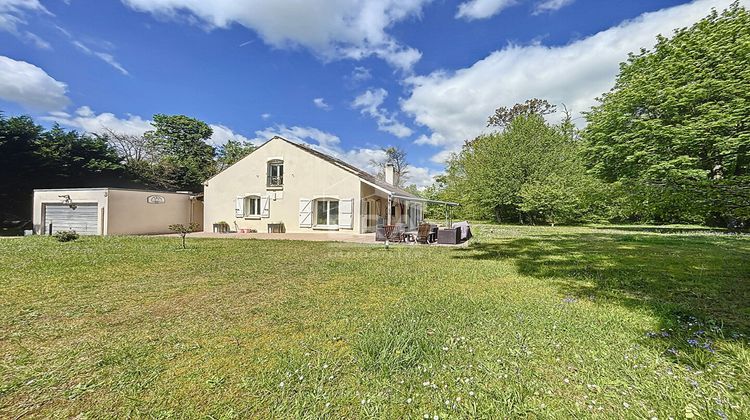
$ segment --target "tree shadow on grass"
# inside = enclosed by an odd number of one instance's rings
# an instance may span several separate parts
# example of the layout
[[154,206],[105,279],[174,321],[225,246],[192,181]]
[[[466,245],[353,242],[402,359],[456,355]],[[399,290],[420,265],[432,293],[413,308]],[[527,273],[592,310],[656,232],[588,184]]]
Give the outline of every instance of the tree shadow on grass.
[[509,239],[478,243],[464,249],[457,249],[455,258],[485,260],[511,259],[515,261],[519,274],[554,281],[566,295],[582,298],[613,300],[627,306],[648,308],[661,319],[663,328],[668,329],[675,326],[675,320],[693,317],[703,322],[719,326],[724,330],[745,334],[750,333],[750,241],[730,237],[650,235],[602,233],[582,233]]

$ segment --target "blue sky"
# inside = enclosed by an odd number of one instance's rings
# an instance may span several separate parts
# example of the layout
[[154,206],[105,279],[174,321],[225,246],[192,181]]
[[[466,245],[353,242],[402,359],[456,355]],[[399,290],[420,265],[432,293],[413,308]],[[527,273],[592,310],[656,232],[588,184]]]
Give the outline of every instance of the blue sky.
[[396,0],[340,0],[299,2],[292,0],[130,0],[114,1],[52,0],[0,0],[0,108],[6,115],[29,114],[48,125],[55,121],[75,130],[95,132],[105,128],[135,134],[147,129],[154,113],[183,114],[204,120],[215,128],[215,145],[233,137],[258,143],[276,134],[312,145],[367,169],[369,160],[380,156],[379,148],[395,144],[406,149],[413,167],[411,181],[423,186],[442,169],[445,158],[466,140],[483,132],[485,119],[496,108],[537,96],[570,107],[577,117],[593,104],[596,97],[611,87],[619,64],[629,52],[653,45],[655,35],[689,25],[709,13],[712,7],[725,8],[731,0],[468,0],[464,1]]

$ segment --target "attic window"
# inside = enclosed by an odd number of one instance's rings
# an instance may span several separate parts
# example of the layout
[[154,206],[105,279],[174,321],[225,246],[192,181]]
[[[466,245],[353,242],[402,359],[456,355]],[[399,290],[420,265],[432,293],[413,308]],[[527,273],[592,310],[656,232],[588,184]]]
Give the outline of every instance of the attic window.
[[282,160],[272,160],[268,162],[267,177],[267,187],[279,187],[283,186],[283,178],[284,166]]

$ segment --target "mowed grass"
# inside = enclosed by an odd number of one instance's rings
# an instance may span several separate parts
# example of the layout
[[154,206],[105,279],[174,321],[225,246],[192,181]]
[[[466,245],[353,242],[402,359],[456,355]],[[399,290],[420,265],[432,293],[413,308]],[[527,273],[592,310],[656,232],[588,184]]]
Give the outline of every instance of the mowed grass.
[[476,240],[467,248],[412,246],[391,247],[311,242],[207,239],[188,239],[189,250],[180,250],[178,238],[89,237],[67,244],[39,237],[0,240],[0,418],[53,417],[365,418],[402,418],[595,417],[608,418],[750,418],[750,240],[745,237],[710,234],[666,234],[585,228],[528,228],[491,226],[478,227]]

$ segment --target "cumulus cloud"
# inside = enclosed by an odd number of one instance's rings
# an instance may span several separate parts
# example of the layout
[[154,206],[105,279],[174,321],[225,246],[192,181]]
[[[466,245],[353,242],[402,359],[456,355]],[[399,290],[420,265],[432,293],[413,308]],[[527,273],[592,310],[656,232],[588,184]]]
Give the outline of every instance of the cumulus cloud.
[[518,0],[470,0],[459,5],[458,10],[456,14],[456,18],[460,18],[468,20],[484,19],[495,15],[507,8],[518,4]]
[[395,113],[390,113],[381,107],[388,93],[385,89],[379,88],[380,89],[368,90],[356,97],[352,104],[353,107],[359,109],[362,114],[370,116],[376,121],[379,130],[390,133],[400,138],[407,137],[412,134],[412,130],[400,122],[396,118]]
[[313,103],[317,108],[325,110],[330,110],[331,108],[325,101],[325,99],[321,97],[313,99]]
[[[115,114],[106,112],[97,114],[89,106],[81,106],[72,114],[58,111],[50,113],[42,119],[86,132],[101,134],[110,131],[120,134],[135,135],[143,135],[146,131],[153,130],[152,121],[141,117],[137,115],[127,114],[123,117],[119,117]],[[209,124],[213,131],[213,136],[206,142],[212,145],[217,146],[224,144],[230,139],[240,141],[250,142],[250,139],[232,131],[229,127],[219,124]]]
[[25,42],[32,44],[41,49],[51,49],[51,45],[45,40],[30,31],[19,29],[27,24],[26,17],[28,12],[52,15],[38,0],[0,0],[0,31],[8,32]]
[[421,56],[420,52],[413,48],[403,45],[387,32],[393,24],[420,16],[423,5],[431,0],[340,0],[336,1],[312,0],[307,1],[289,0],[220,0],[206,1],[184,0],[122,0],[131,8],[158,16],[195,22],[207,28],[227,28],[234,24],[239,24],[254,31],[268,44],[277,48],[304,47],[326,60],[346,58],[357,60],[372,56],[381,58],[396,68],[408,71]]
[[66,94],[68,86],[64,83],[56,80],[50,76],[42,69],[27,62],[15,60],[5,56],[0,56],[0,98],[7,101],[16,103],[30,110],[41,111],[58,111],[64,109],[70,102]]
[[[707,15],[712,8],[726,8],[732,0],[697,0],[692,3],[644,14],[637,18],[564,46],[524,45],[511,45],[493,53],[469,67],[452,72],[438,71],[427,75],[411,77],[407,80],[411,87],[411,95],[402,102],[402,110],[412,115],[417,123],[431,130],[431,134],[417,138],[417,143],[439,147],[442,151],[434,160],[444,159],[450,151],[459,149],[464,140],[472,138],[483,132],[488,117],[498,106],[510,106],[533,97],[543,98],[557,104],[566,104],[578,118],[595,103],[595,98],[612,88],[621,61],[627,60],[627,53],[654,46],[657,34],[670,35],[675,28],[688,26]],[[750,0],[741,0],[742,4],[749,4]]]
[[123,119],[112,113],[104,113],[96,114],[89,106],[81,106],[72,114],[60,112],[52,113],[42,119],[52,122],[57,122],[68,127],[84,131],[90,133],[104,133],[108,130],[121,134],[134,135],[142,135],[144,132],[152,129],[151,121],[136,115],[127,114]]

